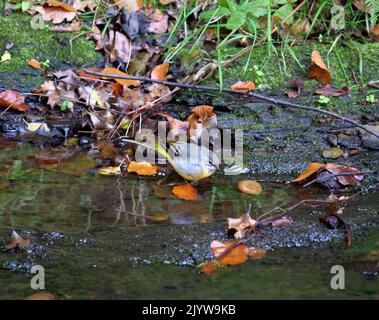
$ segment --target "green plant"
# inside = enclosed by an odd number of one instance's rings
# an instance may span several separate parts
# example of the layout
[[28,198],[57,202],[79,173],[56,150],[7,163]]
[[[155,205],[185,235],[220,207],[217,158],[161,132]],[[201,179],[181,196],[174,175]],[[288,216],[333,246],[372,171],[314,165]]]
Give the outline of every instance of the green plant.
[[60,110],[63,112],[69,109],[72,109],[74,105],[73,102],[66,100],[64,100],[60,105]]
[[376,102],[376,99],[374,94],[371,94],[365,97],[367,98],[365,99],[367,103],[371,103],[372,104]]
[[365,3],[368,9],[369,9],[370,19],[370,23],[371,27],[374,27],[376,24],[378,20],[379,8],[379,1],[377,0],[366,0]]
[[326,105],[330,103],[331,99],[329,97],[322,95],[321,94],[317,102],[320,105]]

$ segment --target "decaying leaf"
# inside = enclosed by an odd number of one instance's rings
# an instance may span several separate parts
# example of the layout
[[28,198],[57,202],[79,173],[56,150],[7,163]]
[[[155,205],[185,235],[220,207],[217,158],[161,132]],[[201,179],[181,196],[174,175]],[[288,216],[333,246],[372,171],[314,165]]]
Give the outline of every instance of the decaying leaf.
[[27,123],[27,130],[34,133],[40,133],[42,134],[50,132],[50,130],[46,123],[34,122],[32,123]]
[[231,87],[231,89],[235,90],[246,91],[250,91],[255,89],[255,83],[251,81],[246,82],[240,81],[236,83],[234,83]]
[[[359,173],[359,170],[355,168],[341,165],[329,164],[311,163],[299,176],[291,182],[301,182],[317,173],[316,178],[322,178],[323,181],[327,181],[329,175],[336,175],[335,177],[331,177],[330,179],[334,178],[334,180],[338,181],[341,185],[345,186],[358,184],[364,177],[364,174],[353,174],[355,173]],[[351,175],[347,173],[352,173]],[[342,174],[344,175],[337,175]]]
[[308,77],[316,80],[323,83],[331,83],[331,77],[329,71],[326,66],[322,59],[319,51],[316,50],[312,52],[311,59],[311,65],[310,69],[308,73]]
[[216,262],[212,260],[204,263],[199,266],[204,274],[208,276],[211,276],[217,272],[217,269]]
[[120,166],[115,166],[117,167],[103,167],[99,169],[98,168],[98,173],[102,175],[121,175],[121,170]]
[[30,239],[23,239],[16,231],[12,231],[11,238],[11,240],[9,244],[5,245],[5,249],[7,250],[11,250],[17,248],[17,247],[23,249],[28,248],[30,245]]
[[373,40],[376,42],[379,42],[379,24],[376,25],[376,26],[372,28],[370,32],[373,36]]
[[[249,249],[245,244],[240,244],[230,251],[230,252],[217,261],[222,265],[228,265],[228,266],[241,264],[247,261],[248,257]],[[211,248],[213,256],[217,259],[221,254],[235,243],[235,240],[229,241],[224,243],[220,241],[213,240],[211,244]]]
[[174,186],[172,190],[172,193],[179,198],[186,200],[196,200],[197,198],[197,189],[192,186],[193,185],[187,184],[181,184],[183,185]]
[[74,32],[82,30],[83,24],[81,21],[76,21],[68,24],[53,26],[51,29],[51,31],[56,32]]
[[249,258],[258,260],[263,259],[266,255],[267,251],[265,249],[261,248],[250,247],[249,249],[248,247],[248,254]]
[[2,92],[0,92],[0,107],[6,108],[10,108],[15,110],[24,112],[28,110],[29,110],[29,105],[28,107],[25,103],[25,97],[20,93],[16,91],[12,90],[9,89]]
[[68,22],[72,21],[76,16],[77,13],[75,8],[65,3],[57,1],[48,1],[44,2],[42,6],[34,6],[33,9],[42,15],[42,19],[46,21],[50,21],[54,24],[60,24],[65,20]]
[[[133,86],[139,86],[141,82],[134,80],[121,79],[109,77],[102,77],[105,79],[113,79],[118,83],[126,87]],[[128,76],[128,74],[119,70],[115,68],[106,68],[102,70],[102,73],[109,74],[120,75],[124,76]]]
[[28,65],[33,68],[37,70],[39,70],[41,67],[41,65],[39,61],[35,59],[32,59],[28,61]]
[[238,218],[229,218],[227,219],[228,229],[228,233],[236,238],[241,238],[245,236],[246,232],[250,230],[255,226],[257,222],[253,219],[251,218],[249,213],[247,212],[240,217]]
[[147,162],[143,161],[144,162],[139,162],[131,161],[128,166],[128,168],[127,170],[129,173],[134,172],[138,174],[139,175],[155,175],[157,172],[158,167]]
[[165,63],[158,65],[154,67],[151,73],[151,79],[155,80],[164,81],[167,75],[169,69],[169,65],[166,61]]
[[244,193],[250,194],[253,195],[257,195],[261,193],[262,192],[262,188],[260,184],[256,181],[252,180],[243,180],[239,182],[237,186],[238,190]]
[[326,167],[325,166],[325,164],[317,163],[311,163],[298,177],[291,181],[294,182],[300,182],[306,179],[315,173],[322,168]]
[[289,91],[286,91],[287,96],[290,98],[295,98],[299,97],[300,94],[296,91],[292,90],[287,90]]
[[124,7],[130,12],[135,12],[141,10],[143,7],[143,1],[141,0],[114,0],[114,1],[119,8],[123,8]]
[[315,90],[315,93],[321,95],[335,97],[337,97],[349,94],[351,91],[352,90],[348,87],[347,86],[343,87],[340,89],[332,85],[328,84],[326,84],[326,85],[322,87]]

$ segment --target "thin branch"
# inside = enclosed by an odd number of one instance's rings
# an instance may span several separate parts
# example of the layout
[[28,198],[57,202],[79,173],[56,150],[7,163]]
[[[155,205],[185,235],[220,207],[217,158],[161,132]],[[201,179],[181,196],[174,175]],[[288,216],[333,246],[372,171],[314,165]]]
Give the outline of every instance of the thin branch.
[[379,133],[367,128],[363,125],[349,118],[345,117],[333,112],[320,109],[312,107],[306,106],[282,100],[272,98],[256,93],[249,91],[245,91],[229,89],[220,89],[219,87],[215,87],[200,85],[195,85],[175,82],[155,80],[150,78],[142,77],[127,76],[112,74],[107,74],[99,72],[93,71],[83,70],[88,74],[105,77],[132,80],[151,82],[173,87],[193,90],[206,91],[220,92],[243,95],[265,101],[270,102],[275,105],[298,109],[301,109],[313,112],[321,113],[352,124],[373,135],[379,139]]

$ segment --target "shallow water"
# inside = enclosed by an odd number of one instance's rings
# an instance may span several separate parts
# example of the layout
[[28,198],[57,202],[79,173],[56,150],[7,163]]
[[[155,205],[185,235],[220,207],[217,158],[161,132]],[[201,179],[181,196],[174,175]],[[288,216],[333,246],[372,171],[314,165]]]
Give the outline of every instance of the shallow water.
[[[38,168],[31,159],[40,150],[29,144],[0,151],[0,245],[9,242],[9,234],[13,229],[32,240],[32,246],[26,251],[0,252],[0,299],[23,298],[35,292],[30,287],[30,266],[40,264],[46,269],[46,290],[59,299],[91,298],[134,299],[140,298],[155,299],[165,298],[172,299],[224,299],[360,298],[379,299],[379,236],[378,193],[369,193],[353,199],[346,206],[343,215],[352,228],[353,245],[350,249],[345,246],[343,230],[328,230],[317,221],[323,212],[322,208],[301,208],[293,212],[294,223],[290,227],[268,228],[263,234],[250,237],[250,245],[269,249],[264,260],[251,261],[239,266],[223,268],[211,278],[199,273],[196,265],[211,258],[209,244],[213,239],[226,240],[224,225],[227,217],[238,217],[252,205],[252,215],[256,217],[272,208],[312,198],[325,199],[330,192],[317,188],[307,190],[282,183],[262,182],[263,193],[256,197],[244,195],[238,192],[235,186],[242,177],[226,177],[216,176],[198,186],[199,201],[186,201],[175,198],[171,193],[171,186],[158,185],[159,178],[137,178],[131,175],[125,178],[99,176],[92,171],[83,173],[89,165],[87,157],[77,158],[57,168]],[[346,290],[331,290],[331,267],[337,264],[344,266],[346,273]]]

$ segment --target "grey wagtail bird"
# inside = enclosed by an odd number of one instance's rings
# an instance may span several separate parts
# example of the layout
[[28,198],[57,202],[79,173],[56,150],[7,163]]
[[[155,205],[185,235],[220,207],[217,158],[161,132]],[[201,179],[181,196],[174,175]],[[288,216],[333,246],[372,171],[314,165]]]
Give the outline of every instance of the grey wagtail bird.
[[215,153],[205,147],[193,143],[181,142],[177,142],[170,145],[172,151],[168,152],[158,141],[153,145],[146,143],[128,139],[121,139],[124,141],[137,144],[154,150],[163,156],[172,166],[177,173],[185,179],[191,181],[197,181],[208,177],[215,173],[218,168],[218,159]]

